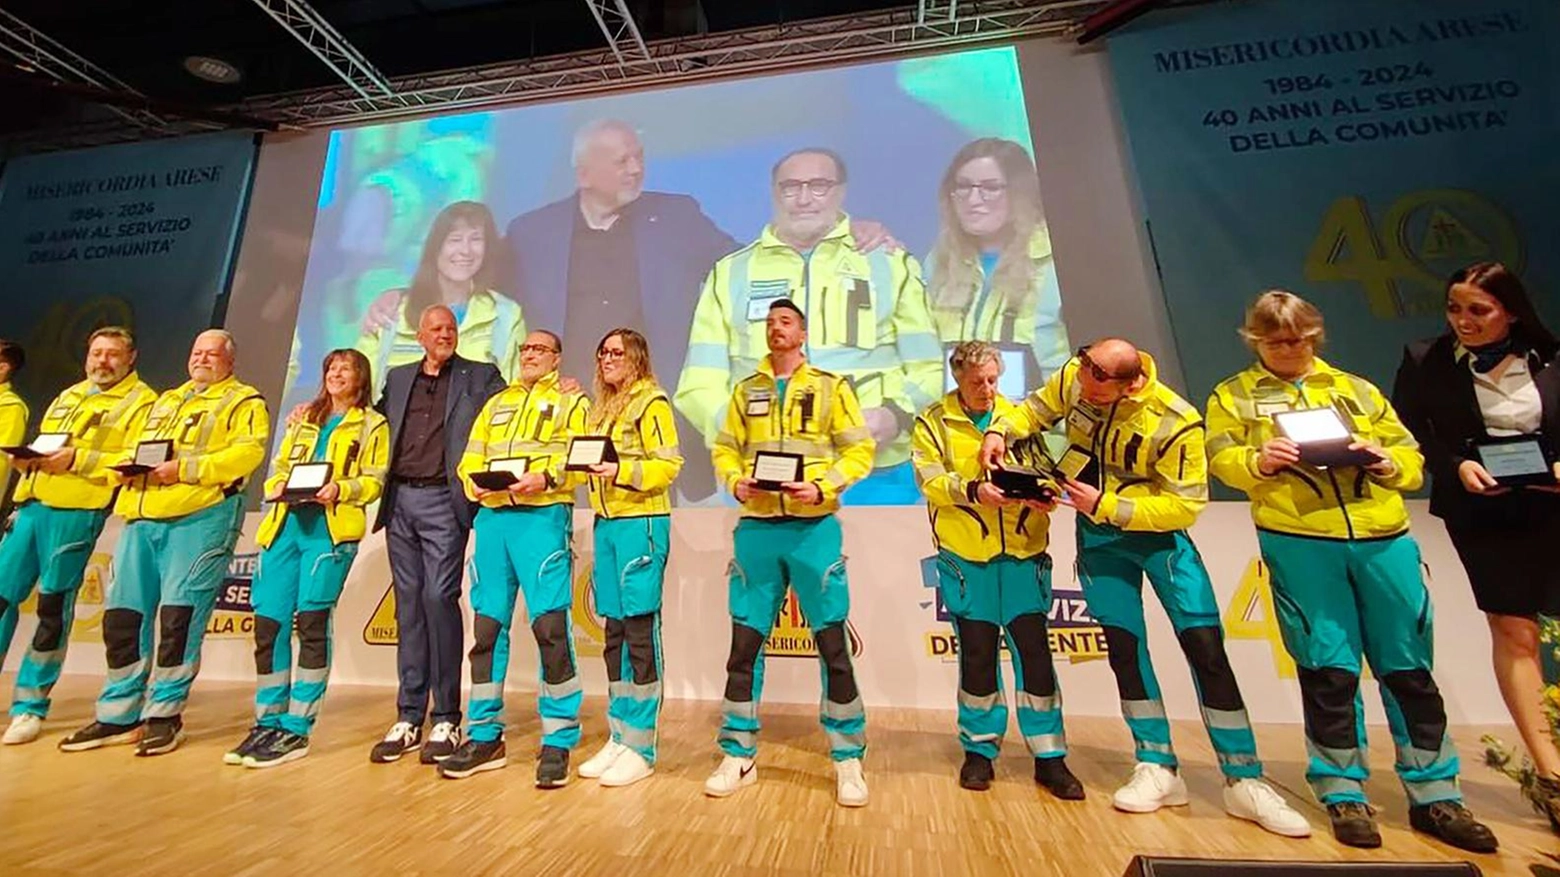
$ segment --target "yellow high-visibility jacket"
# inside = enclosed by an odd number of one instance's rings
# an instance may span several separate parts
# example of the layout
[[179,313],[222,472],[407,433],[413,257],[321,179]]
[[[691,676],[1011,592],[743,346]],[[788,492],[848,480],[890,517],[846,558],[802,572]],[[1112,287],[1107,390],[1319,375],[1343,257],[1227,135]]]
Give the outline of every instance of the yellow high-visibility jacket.
[[1033,264],[1033,277],[1028,290],[1010,290],[993,287],[983,295],[986,281],[979,259],[972,259],[966,267],[973,281],[971,289],[937,289],[930,287],[936,269],[929,258],[926,268],[931,315],[940,341],[947,350],[965,340],[985,340],[1005,351],[1022,351],[1037,371],[1025,375],[1036,383],[1042,382],[1062,367],[1071,356],[1071,348],[1063,321],[1061,300],[1049,234],[1043,227],[1034,231],[1029,244],[1029,256]]
[[[354,407],[347,410],[328,438],[323,461],[331,463],[333,481],[339,488],[339,500],[324,506],[327,529],[334,545],[361,540],[367,531],[366,507],[382,495],[388,469],[390,432],[387,419],[372,409]],[[267,495],[285,485],[294,465],[313,461],[321,425],[301,419],[287,427],[274,463],[274,472],[264,483]],[[268,549],[282,529],[289,511],[287,502],[272,503],[257,532],[256,543]]]
[[113,500],[120,476],[105,467],[120,460],[130,437],[140,432],[157,394],[132,371],[114,386],[98,391],[92,381],[84,380],[66,389],[46,408],[39,433],[70,433],[70,445],[75,451],[68,471],[56,475],[36,470],[22,475],[16,494],[17,502],[35,499],[55,509],[105,509]]
[[[0,444],[7,446],[19,446],[25,439],[30,412],[25,402],[12,388],[10,382],[0,383]],[[0,454],[0,504],[2,504],[6,493],[10,488],[11,461],[9,456]]]
[[572,437],[585,434],[590,400],[579,393],[564,393],[558,385],[558,373],[550,372],[530,387],[515,382],[487,401],[476,420],[457,469],[469,498],[477,500],[470,473],[487,470],[491,461],[512,458],[525,458],[527,472],[542,472],[547,478],[548,488],[540,493],[522,495],[508,491],[495,491],[479,501],[488,508],[549,505],[573,502],[573,492],[584,478],[564,469]]
[[164,393],[155,401],[141,430],[129,442],[117,463],[130,462],[140,441],[173,440],[174,456],[179,462],[177,483],[153,486],[145,475],[126,480],[115,503],[115,513],[129,520],[177,518],[208,508],[243,490],[249,476],[264,462],[270,427],[265,401],[256,389],[231,376],[202,390],[191,381]]
[[[1312,373],[1297,382],[1283,381],[1258,363],[1217,385],[1208,402],[1208,416],[1210,467],[1214,475],[1229,486],[1246,493],[1250,499],[1256,527],[1281,533],[1339,539],[1378,538],[1401,534],[1409,528],[1409,516],[1400,492],[1416,490],[1423,482],[1424,464],[1417,442],[1380,391],[1369,382],[1316,359]],[[1377,445],[1389,455],[1396,469],[1390,476],[1376,476],[1359,467],[1319,469],[1301,462],[1270,477],[1261,475],[1257,467],[1260,446],[1279,435],[1271,415],[1279,411],[1332,406],[1360,441]]]
[[739,381],[726,408],[725,422],[711,455],[716,476],[733,495],[739,479],[751,477],[757,451],[796,453],[803,456],[803,480],[819,484],[823,500],[817,504],[804,504],[785,498],[784,493],[760,491],[743,504],[743,517],[821,517],[837,512],[842,491],[871,472],[874,442],[862,418],[860,404],[846,379],[803,362],[789,378],[784,400],[778,398],[778,384],[768,355],[758,363],[757,372]]
[[[939,549],[945,549],[966,560],[986,563],[1001,554],[1023,559],[1043,554],[1048,546],[1049,515],[1024,505],[996,508],[980,505],[974,498],[976,486],[986,478],[978,456],[984,437],[962,406],[957,392],[951,392],[918,415],[913,433],[912,456],[917,482],[926,498],[935,542]],[[993,410],[993,422],[1010,415],[1015,404],[997,394]]]
[[1068,445],[1086,452],[1097,462],[1103,479],[1101,499],[1089,520],[1131,531],[1168,532],[1189,528],[1208,501],[1203,419],[1198,411],[1157,379],[1157,365],[1150,355],[1139,352],[1146,381],[1144,387],[1110,405],[1098,406],[1083,399],[1077,357],[1072,359],[998,426],[994,421],[992,430],[1005,431],[1009,441],[1034,435],[1065,419]]
[[751,373],[766,354],[766,319],[771,302],[788,297],[807,315],[806,354],[811,365],[847,379],[863,408],[889,407],[901,429],[893,440],[877,446],[875,466],[883,467],[905,462],[909,455],[909,433],[914,414],[941,396],[943,389],[942,355],[926,300],[919,265],[908,253],[858,252],[846,216],[806,257],[778,239],[767,225],[759,240],[719,260],[707,277],[695,311],[688,353],[675,395],[675,405],[713,446],[736,381]]
[[[479,290],[470,295],[464,317],[459,321],[457,354],[476,362],[489,362],[497,366],[506,381],[514,381],[518,375],[519,349],[528,333],[521,306],[511,298],[495,291]],[[424,360],[425,352],[416,337],[416,325],[420,314],[407,314],[407,300],[403,294],[395,324],[377,332],[361,334],[355,347],[369,359],[376,390],[382,390],[389,368]]]
[[588,479],[590,504],[598,516],[608,518],[669,514],[671,509],[670,489],[683,465],[672,407],[667,395],[654,381],[640,380],[628,389],[629,399],[621,415],[596,434],[606,434],[611,438],[618,457],[619,471],[613,480],[591,475]]

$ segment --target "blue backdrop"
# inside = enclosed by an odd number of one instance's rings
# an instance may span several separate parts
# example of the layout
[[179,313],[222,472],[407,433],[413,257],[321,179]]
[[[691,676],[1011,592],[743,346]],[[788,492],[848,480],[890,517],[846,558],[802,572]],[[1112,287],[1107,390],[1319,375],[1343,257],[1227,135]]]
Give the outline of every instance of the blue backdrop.
[[0,335],[24,343],[29,361],[16,383],[36,412],[64,386],[82,379],[86,335],[104,324],[129,324],[139,333],[139,371],[154,388],[163,389],[185,381],[189,344],[195,334],[213,324],[214,311],[225,290],[257,148],[252,136],[241,132],[22,157],[9,163],[0,177],[0,304],[6,317]]
[[1214,384],[1252,360],[1235,333],[1245,305],[1264,288],[1283,287],[1314,301],[1328,317],[1328,359],[1389,389],[1405,341],[1441,333],[1445,278],[1456,268],[1475,260],[1500,259],[1521,273],[1551,319],[1556,315],[1560,225],[1556,198],[1560,185],[1560,65],[1553,47],[1560,38],[1560,5],[1550,0],[1253,0],[1150,15],[1109,42],[1120,102],[1176,341],[1193,398],[1200,403]]

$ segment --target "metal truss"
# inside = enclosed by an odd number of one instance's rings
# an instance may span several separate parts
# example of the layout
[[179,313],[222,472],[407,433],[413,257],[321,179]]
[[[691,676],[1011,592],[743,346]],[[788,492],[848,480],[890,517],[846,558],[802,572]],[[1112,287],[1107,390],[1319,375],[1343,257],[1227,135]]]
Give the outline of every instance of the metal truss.
[[[609,47],[621,67],[630,61],[652,61],[650,52],[624,0],[584,0],[606,39]],[[624,45],[626,36],[628,45]]]
[[[59,82],[88,85],[101,89],[139,96],[139,92],[83,57],[28,24],[4,9],[0,9],[0,50],[16,58],[18,68],[31,73],[45,75]],[[108,110],[134,126],[161,129],[165,123],[161,118],[149,112],[109,106]]]
[[1002,42],[1067,32],[1079,17],[1107,4],[1102,0],[967,0],[959,18],[919,23],[919,9],[907,8],[669,40],[647,45],[646,60],[601,50],[397,79],[392,97],[363,96],[338,88],[253,99],[238,107],[244,113],[304,127],[333,126],[533,100],[575,97],[634,86],[642,87],[918,53],[957,46]]
[[918,23],[924,27],[928,22],[946,21],[950,22],[954,21],[957,14],[958,0],[918,0]]
[[389,100],[394,91],[388,79],[379,71],[325,19],[304,0],[254,0],[255,4],[285,29],[335,73],[358,96],[365,99]]

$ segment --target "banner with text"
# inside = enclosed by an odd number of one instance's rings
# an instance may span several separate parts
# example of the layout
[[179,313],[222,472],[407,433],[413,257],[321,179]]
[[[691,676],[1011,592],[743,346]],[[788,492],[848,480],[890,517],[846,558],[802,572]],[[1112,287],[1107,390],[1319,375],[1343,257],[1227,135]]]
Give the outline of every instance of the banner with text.
[[1554,194],[1560,190],[1560,64],[1551,46],[1560,35],[1560,5],[1548,0],[1257,0],[1153,15],[1110,41],[1111,60],[1173,328],[1192,398],[1200,403],[1214,384],[1250,363],[1252,357],[1235,333],[1245,305],[1264,288],[1286,288],[1317,303],[1327,317],[1328,359],[1389,389],[1405,342],[1442,333],[1445,280],[1452,271],[1474,261],[1498,259],[1520,273],[1548,316],[1556,316],[1560,229]]
[[3,336],[23,343],[29,362],[15,383],[36,411],[64,386],[81,379],[86,335],[103,324],[130,324],[141,336],[139,370],[158,390],[185,381],[188,342],[211,323],[218,298],[224,290],[257,149],[251,135],[238,132],[23,157],[9,163],[0,182],[0,301],[7,316]]

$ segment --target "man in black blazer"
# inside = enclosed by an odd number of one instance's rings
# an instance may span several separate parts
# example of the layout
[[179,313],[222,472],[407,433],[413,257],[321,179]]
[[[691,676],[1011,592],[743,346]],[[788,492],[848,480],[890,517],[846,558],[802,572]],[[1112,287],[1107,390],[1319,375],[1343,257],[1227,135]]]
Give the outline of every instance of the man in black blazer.
[[[422,762],[429,765],[448,757],[459,744],[461,667],[464,648],[460,600],[463,563],[475,509],[462,491],[456,469],[478,413],[489,398],[505,387],[497,367],[457,356],[458,328],[453,311],[437,304],[421,312],[417,337],[425,352],[423,361],[390,369],[377,409],[388,418],[391,431],[390,471],[374,530],[388,527],[387,545],[396,598],[398,680],[398,720],[370,754],[374,763],[394,762],[406,753],[422,747]],[[433,726],[425,743],[422,732],[431,693]]]

